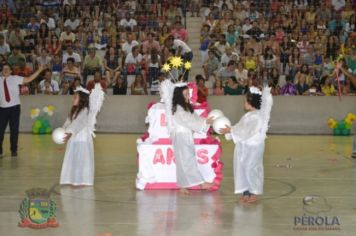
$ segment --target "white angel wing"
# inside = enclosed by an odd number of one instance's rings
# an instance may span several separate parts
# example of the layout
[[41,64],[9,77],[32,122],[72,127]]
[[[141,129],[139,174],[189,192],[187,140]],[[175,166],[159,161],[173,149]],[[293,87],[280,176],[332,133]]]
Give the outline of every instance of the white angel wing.
[[105,94],[100,84],[101,83],[96,83],[94,88],[91,92],[90,96],[89,97],[89,127],[91,128],[92,136],[95,137],[95,132],[94,134],[95,129],[96,119],[97,115],[101,109],[102,106],[104,101]]
[[270,115],[273,103],[273,98],[271,92],[271,88],[267,86],[265,86],[262,92],[262,96],[261,111],[263,120],[262,133],[265,134],[267,133],[269,126]]
[[173,83],[168,79],[167,79],[160,83],[160,90],[161,102],[163,102],[165,107],[165,113],[166,115],[167,127],[170,134],[172,130],[172,117],[173,119],[172,110],[172,101],[174,89],[175,88]]

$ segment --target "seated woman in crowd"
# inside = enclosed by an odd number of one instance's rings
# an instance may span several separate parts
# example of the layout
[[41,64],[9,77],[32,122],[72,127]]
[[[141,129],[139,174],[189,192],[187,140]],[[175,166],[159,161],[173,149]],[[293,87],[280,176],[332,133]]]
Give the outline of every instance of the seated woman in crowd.
[[300,76],[305,75],[306,77],[306,82],[309,86],[310,85],[313,83],[314,79],[310,71],[309,67],[305,64],[303,64],[298,72],[296,73],[294,81],[296,82],[298,81]]
[[239,84],[238,83],[235,77],[230,77],[225,87],[224,88],[224,94],[227,95],[242,95],[243,93],[243,87]]
[[208,89],[205,85],[205,80],[203,76],[201,75],[197,75],[195,78],[197,86],[198,91],[197,92],[198,99],[197,100],[198,103],[203,103],[207,101],[207,97],[209,92],[208,93]]
[[254,54],[254,49],[251,48],[247,50],[247,54],[245,58],[244,57],[244,61],[245,69],[250,70],[256,71],[257,69],[257,60]]
[[55,34],[51,36],[51,40],[49,45],[48,45],[47,49],[49,52],[49,54],[54,55],[58,55],[60,53],[61,49],[61,45],[57,36]]
[[237,80],[241,82],[244,86],[247,84],[248,76],[248,70],[246,69],[244,69],[244,65],[242,61],[239,61],[237,65],[237,69],[235,70],[236,74],[236,76]]
[[67,61],[66,66],[63,68],[61,76],[61,81],[67,83],[72,83],[76,77],[81,79],[81,75],[80,70],[79,68],[75,66],[75,62],[73,58],[71,57],[67,59]]
[[134,81],[131,86],[131,95],[148,95],[147,89],[147,85],[143,78],[141,74],[137,74]]
[[302,75],[298,77],[296,87],[298,94],[299,95],[307,95],[307,94],[309,91],[309,85],[306,83],[307,79],[305,74],[302,74]]
[[321,88],[321,92],[326,96],[331,96],[336,95],[336,90],[333,84],[332,83],[332,79],[328,76],[326,75],[321,78],[321,84],[322,84]]
[[127,85],[125,81],[123,80],[121,76],[117,76],[114,82],[112,87],[113,89],[113,95],[126,95],[127,93]]
[[215,79],[213,87],[213,95],[218,96],[224,95],[224,87],[222,81],[220,79],[216,79],[215,77],[214,81]]
[[301,66],[302,62],[302,58],[301,57],[299,48],[295,47],[292,49],[291,55],[289,57],[288,64],[289,70],[289,74],[292,78],[292,80],[295,76],[297,72]]
[[273,52],[271,47],[266,47],[263,55],[261,55],[259,59],[260,67],[266,69],[270,69],[274,67],[279,68],[278,65],[279,65],[278,62],[276,55],[275,56]]

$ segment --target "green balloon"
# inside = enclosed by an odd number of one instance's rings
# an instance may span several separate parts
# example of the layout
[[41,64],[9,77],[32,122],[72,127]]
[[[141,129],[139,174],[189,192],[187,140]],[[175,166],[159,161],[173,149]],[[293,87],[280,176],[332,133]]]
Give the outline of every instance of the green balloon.
[[344,121],[340,121],[338,124],[338,129],[342,129],[341,130],[345,129],[345,122]]
[[50,127],[50,124],[48,120],[46,119],[42,121],[42,124],[44,128],[46,128]]
[[46,129],[43,127],[42,126],[39,130],[40,135],[41,134],[45,134],[46,133]]
[[39,133],[39,129],[33,126],[32,131],[33,134],[38,134]]
[[341,130],[339,129],[334,129],[334,135],[338,135],[337,136],[341,134]]
[[349,136],[350,134],[350,129],[344,129],[342,132],[343,135],[345,136]]
[[350,123],[345,123],[345,129],[351,129],[352,128],[352,124]]
[[42,124],[40,120],[36,120],[34,124],[34,127],[39,128],[40,128]]
[[50,127],[47,127],[45,131],[46,131],[46,134],[51,134],[52,130]]

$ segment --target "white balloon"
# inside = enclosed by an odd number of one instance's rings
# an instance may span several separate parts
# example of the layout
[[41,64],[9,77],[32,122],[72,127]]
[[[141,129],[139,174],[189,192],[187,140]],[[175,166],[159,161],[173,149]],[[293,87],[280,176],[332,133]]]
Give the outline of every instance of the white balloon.
[[53,131],[52,136],[52,138],[55,143],[58,144],[64,144],[65,133],[65,129],[61,128],[57,128]]
[[216,133],[221,134],[219,129],[226,128],[226,126],[230,127],[231,126],[231,122],[230,121],[227,117],[223,116],[224,117],[220,117],[214,120],[213,124],[213,128]]
[[224,115],[222,111],[217,109],[213,109],[215,110],[210,111],[208,115],[208,118],[213,117],[214,117],[214,121],[215,120],[220,117],[223,117]]

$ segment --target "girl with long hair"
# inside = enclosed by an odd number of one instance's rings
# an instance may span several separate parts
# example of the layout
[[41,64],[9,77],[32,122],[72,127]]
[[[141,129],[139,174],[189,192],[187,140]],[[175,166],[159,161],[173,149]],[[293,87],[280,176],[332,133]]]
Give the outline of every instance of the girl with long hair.
[[141,74],[137,74],[139,75],[136,75],[135,79],[131,86],[131,95],[148,95],[147,86],[147,85]]
[[63,126],[66,133],[64,140],[67,144],[61,173],[60,182],[62,185],[66,184],[78,186],[92,186],[94,181],[94,153],[92,137],[89,121],[89,91],[79,86],[75,91],[72,103],[72,107],[69,116]]
[[196,154],[193,136],[193,132],[207,132],[213,121],[212,118],[204,119],[195,114],[189,99],[189,90],[185,83],[181,86],[176,86],[173,93],[172,106],[172,130],[171,135],[176,163],[177,184],[180,188],[183,194],[189,194],[188,188],[195,186],[200,185],[202,189],[208,189],[212,187],[212,184],[207,182],[199,171],[195,152]]

